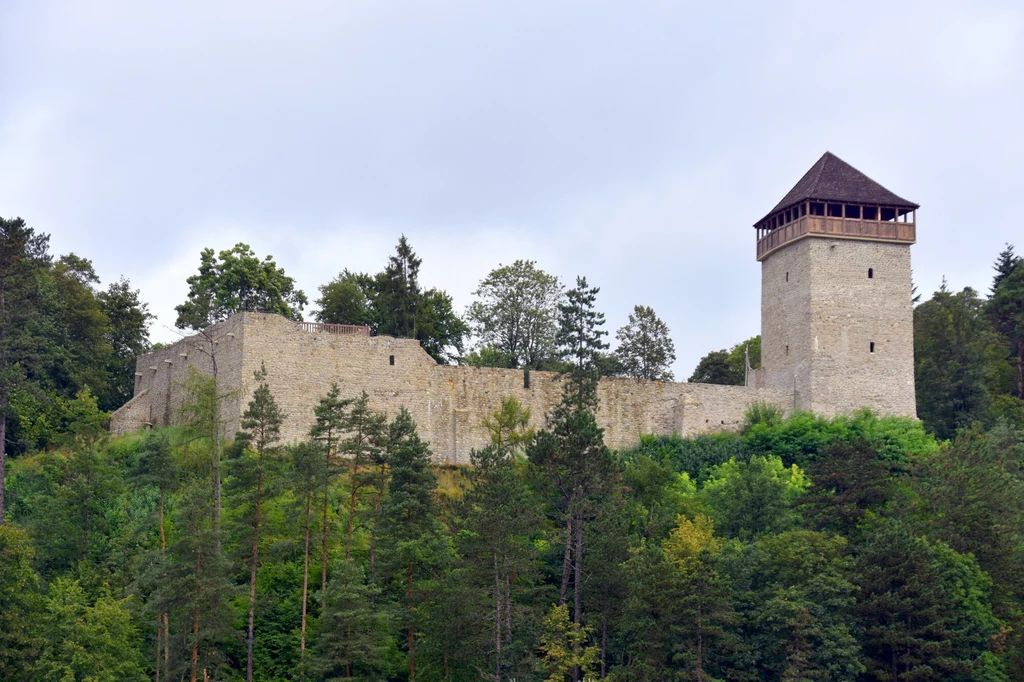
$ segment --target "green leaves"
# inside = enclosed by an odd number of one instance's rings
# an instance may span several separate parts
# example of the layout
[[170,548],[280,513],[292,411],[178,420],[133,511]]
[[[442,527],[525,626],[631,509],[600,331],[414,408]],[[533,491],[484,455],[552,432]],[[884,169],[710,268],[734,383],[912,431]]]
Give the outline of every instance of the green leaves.
[[186,280],[189,286],[188,300],[176,307],[178,315],[175,325],[182,329],[201,330],[238,312],[253,311],[276,313],[295,320],[302,320],[301,312],[307,301],[305,294],[295,288],[294,280],[277,266],[271,255],[261,261],[247,244],[238,243],[231,249],[222,251],[218,254],[208,248],[201,252],[199,272]]
[[620,328],[616,334],[619,344],[614,354],[619,361],[624,375],[636,378],[663,381],[671,381],[675,378],[669,367],[676,359],[674,347],[667,325],[657,317],[653,308],[637,305],[629,316],[627,325]]

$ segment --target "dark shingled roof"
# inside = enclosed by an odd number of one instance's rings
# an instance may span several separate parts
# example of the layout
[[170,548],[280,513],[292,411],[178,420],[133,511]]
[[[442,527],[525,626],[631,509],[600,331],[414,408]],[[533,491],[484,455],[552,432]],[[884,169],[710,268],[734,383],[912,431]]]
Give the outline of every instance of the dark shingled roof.
[[917,209],[919,205],[900,197],[845,162],[830,152],[826,152],[805,174],[790,191],[765,217],[770,216],[776,212],[808,200],[827,202],[871,204],[911,209]]

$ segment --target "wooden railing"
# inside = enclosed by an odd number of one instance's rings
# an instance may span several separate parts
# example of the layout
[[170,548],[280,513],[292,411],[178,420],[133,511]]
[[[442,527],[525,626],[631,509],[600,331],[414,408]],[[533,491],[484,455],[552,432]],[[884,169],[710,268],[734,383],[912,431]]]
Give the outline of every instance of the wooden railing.
[[370,330],[369,326],[337,324],[309,322],[296,322],[297,326],[304,331],[314,333],[324,333],[344,335],[357,335],[370,336]]
[[757,243],[757,259],[761,260],[774,250],[788,243],[809,235],[827,236],[840,238],[888,241],[911,244],[916,242],[916,226],[914,222],[879,221],[808,215],[791,222],[764,235]]

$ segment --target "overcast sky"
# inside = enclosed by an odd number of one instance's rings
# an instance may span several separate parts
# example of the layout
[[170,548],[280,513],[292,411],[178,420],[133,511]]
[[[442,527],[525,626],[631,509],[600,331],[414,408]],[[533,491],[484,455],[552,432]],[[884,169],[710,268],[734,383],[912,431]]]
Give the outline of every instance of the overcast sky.
[[701,356],[759,333],[760,275],[751,228],[827,149],[921,207],[913,256],[915,281],[927,297],[946,275],[951,287],[988,290],[993,259],[1008,240],[1024,249],[1024,2],[962,2],[588,2],[178,1],[173,2],[4,0],[0,4],[0,217],[22,216],[36,230],[52,234],[52,251],[91,258],[105,284],[124,274],[156,313],[153,340],[173,340],[174,305],[183,302],[202,247],[224,249],[241,240],[276,260],[310,297],[343,268],[377,272],[403,232],[423,259],[421,282],[448,290],[461,312],[480,279],[499,264],[526,257],[569,283],[580,273],[602,289],[598,302],[613,334],[635,304],[650,305],[669,324],[677,347],[676,378],[686,379]]

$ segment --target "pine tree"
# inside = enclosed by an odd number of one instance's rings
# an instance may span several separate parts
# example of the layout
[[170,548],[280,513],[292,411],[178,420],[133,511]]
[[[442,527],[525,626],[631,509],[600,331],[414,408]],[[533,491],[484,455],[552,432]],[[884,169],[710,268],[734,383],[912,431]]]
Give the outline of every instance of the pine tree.
[[[561,357],[572,367],[563,382],[562,400],[549,415],[549,428],[538,433],[527,454],[531,462],[541,471],[557,514],[565,528],[565,539],[559,605],[566,602],[571,577],[574,590],[573,623],[582,624],[583,571],[586,540],[584,526],[594,516],[597,503],[610,489],[618,474],[613,454],[604,444],[603,433],[596,420],[598,379],[597,360],[600,351],[608,346],[601,339],[607,333],[600,329],[605,317],[593,309],[599,289],[589,287],[585,278],[579,277],[576,288],[567,292],[565,303],[560,305],[560,325],[558,340]],[[576,670],[573,676],[574,682],[579,679],[580,671]]]
[[38,577],[31,564],[34,552],[30,539],[25,531],[7,525],[0,527],[0,679],[8,680],[31,679],[29,668],[37,657],[41,643],[37,626],[42,606]]
[[298,443],[289,448],[290,468],[289,468],[291,487],[301,514],[302,521],[303,565],[300,636],[300,673],[304,680],[307,666],[306,658],[308,619],[309,576],[313,513],[313,503],[317,495],[325,488],[328,475],[328,466],[320,445],[314,441]]
[[414,682],[416,673],[416,640],[420,625],[418,608],[429,592],[429,582],[446,560],[447,547],[434,499],[437,479],[430,467],[430,450],[417,434],[415,425],[408,411],[403,408],[389,426],[387,460],[391,476],[380,513],[381,565],[381,582],[401,607],[397,622],[406,633],[406,640],[410,682]]
[[1004,336],[1010,347],[1010,356],[1016,368],[1016,396],[1024,400],[1024,261],[1018,260],[1011,272],[1001,279],[988,304],[988,311],[995,330]]
[[321,619],[319,636],[316,645],[316,669],[325,680],[364,680],[369,681],[381,679],[387,672],[388,621],[384,613],[373,608],[372,594],[378,589],[366,583],[364,574],[355,562],[346,559],[332,577],[328,590],[326,609]]
[[1001,282],[1012,273],[1018,264],[1022,261],[1021,257],[1016,255],[1014,245],[1007,243],[1004,250],[1000,253],[993,265],[993,269],[996,273],[993,277],[993,282],[990,288],[990,296],[995,294]]
[[172,524],[175,530],[169,541],[166,564],[156,563],[151,570],[157,577],[153,579],[159,586],[155,595],[157,611],[171,614],[172,631],[183,632],[182,636],[171,641],[183,644],[183,649],[173,649],[168,677],[186,677],[192,682],[198,682],[206,673],[214,679],[230,675],[225,654],[225,647],[235,639],[230,604],[235,591],[229,578],[230,564],[219,551],[220,539],[212,515],[213,498],[199,478],[192,478],[185,484],[174,506]]
[[474,591],[479,590],[486,594],[493,609],[490,619],[493,635],[495,680],[503,679],[503,650],[513,641],[513,585],[526,586],[537,569],[536,549],[530,540],[539,521],[530,493],[515,468],[511,449],[493,445],[470,454],[474,468],[469,474],[473,485],[463,499],[461,509],[461,524],[465,531],[460,547],[464,564],[473,576],[470,582]]
[[236,445],[246,451],[251,450],[255,458],[240,456],[232,462],[233,479],[231,483],[231,491],[236,499],[235,507],[249,537],[248,561],[250,570],[248,615],[246,681],[253,682],[253,668],[256,592],[256,579],[260,561],[260,537],[263,521],[263,509],[266,493],[265,485],[268,471],[273,472],[275,466],[267,460],[276,457],[281,426],[285,418],[271,392],[267,383],[268,374],[265,365],[261,362],[261,368],[254,373],[256,388],[241,421],[242,430],[236,437]]
[[416,322],[422,295],[418,279],[419,269],[422,261],[416,255],[406,237],[402,235],[384,270],[377,277],[377,292],[374,302],[374,311],[377,322],[377,333],[410,338],[417,338]]
[[369,396],[364,390],[360,397],[351,402],[351,408],[344,415],[338,427],[349,435],[339,443],[338,453],[347,460],[349,471],[349,486],[347,522],[344,557],[347,562],[350,558],[353,535],[359,499],[362,489],[372,484],[372,477],[365,475],[364,468],[380,458],[386,432],[387,420],[385,415],[375,412],[369,408]]
[[339,445],[342,438],[347,417],[347,409],[351,401],[347,399],[340,399],[340,389],[333,383],[331,388],[314,409],[315,422],[310,431],[310,436],[321,444],[326,466],[321,493],[322,502],[321,515],[321,611],[325,603],[328,578],[328,536],[329,532],[328,515],[331,482],[336,474],[335,468]]
[[[178,480],[178,471],[172,456],[170,441],[166,434],[149,432],[143,444],[141,455],[135,471],[135,478],[137,483],[156,486],[159,491],[158,513],[157,524],[159,529],[161,562],[166,562],[167,537],[166,533],[165,510],[167,494],[176,487]],[[169,616],[165,611],[157,614],[155,677],[156,682],[160,682],[161,670],[166,674],[169,661]]]

